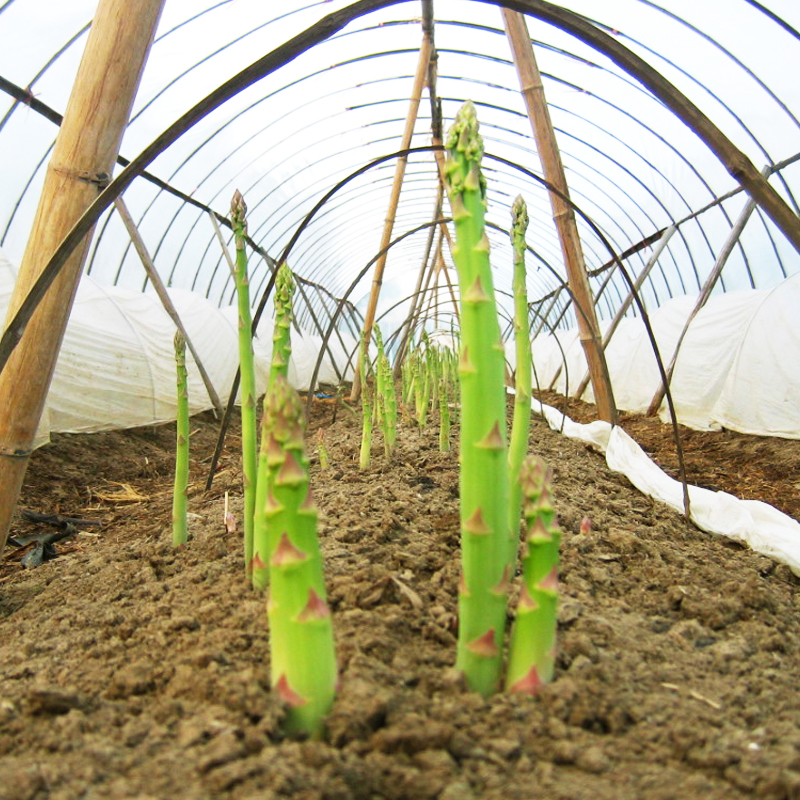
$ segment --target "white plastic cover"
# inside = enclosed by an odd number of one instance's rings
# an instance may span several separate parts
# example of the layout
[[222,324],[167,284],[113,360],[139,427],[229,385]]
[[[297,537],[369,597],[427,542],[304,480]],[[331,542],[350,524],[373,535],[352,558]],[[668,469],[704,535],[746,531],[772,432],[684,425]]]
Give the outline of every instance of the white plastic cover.
[[[133,427],[172,420],[176,413],[176,383],[173,344],[175,325],[154,293],[143,293],[119,287],[105,287],[84,275],[77,294],[36,438],[35,447],[48,442],[50,432],[84,432]],[[238,366],[237,309],[231,306],[220,309],[197,294],[173,288],[168,292],[218,394],[225,403]],[[318,338],[294,332],[292,340],[293,351],[289,369],[289,381],[298,389],[307,390],[320,345]],[[272,349],[272,324],[268,314],[260,322],[255,343],[257,393],[265,392]],[[212,405],[191,354],[187,352],[190,411],[196,413]],[[5,315],[17,272],[0,250],[0,314]],[[336,377],[329,359],[323,360],[319,381],[336,382]],[[345,360],[337,349],[333,349],[342,364]]]
[[[741,500],[725,492],[717,492],[690,485],[689,490],[691,520],[702,530],[725,536],[746,544],[756,551],[772,557],[788,566],[794,574],[800,576],[800,523],[764,502]],[[544,416],[551,428],[584,442],[604,454],[609,468],[625,475],[637,489],[680,512],[684,510],[682,484],[665,474],[620,427],[599,421],[586,425],[576,423],[554,408],[533,402],[533,411]]]
[[[796,274],[771,289],[730,292],[712,297],[694,319],[681,346],[671,385],[679,422],[699,430],[726,428],[750,434],[800,438],[800,341],[800,274]],[[605,352],[617,407],[625,411],[645,412],[661,382],[656,361],[642,320],[627,318],[621,323]],[[679,297],[664,304],[649,316],[664,364],[669,363],[683,327],[696,302],[696,297]],[[566,355],[567,370],[562,369],[554,390],[566,394],[568,375],[571,395],[586,372],[586,361],[575,330],[557,334]],[[539,336],[533,343],[533,360],[540,387],[547,389],[563,359],[552,335]],[[662,420],[670,419],[665,400],[659,408]],[[590,385],[582,397],[591,402],[594,398]]]

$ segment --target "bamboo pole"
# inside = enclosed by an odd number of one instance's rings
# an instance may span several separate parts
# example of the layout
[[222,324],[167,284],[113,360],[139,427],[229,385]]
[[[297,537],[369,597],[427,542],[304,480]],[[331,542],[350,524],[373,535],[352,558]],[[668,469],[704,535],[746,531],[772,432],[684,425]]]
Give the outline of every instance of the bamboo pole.
[[[718,280],[723,269],[741,236],[746,225],[756,206],[756,202],[751,196],[746,202],[726,241],[718,255],[715,264],[705,282],[697,299],[695,306],[686,321],[677,343],[666,371],[667,381],[671,382],[680,348],[691,324],[699,312],[707,302]],[[656,391],[647,410],[647,415],[652,416],[657,412],[664,398],[665,392],[665,386],[662,381]],[[771,166],[765,166],[761,174],[766,177],[772,172]]]
[[183,337],[193,357],[210,399],[217,414],[220,418],[225,412],[220,399],[194,345],[189,336],[160,276],[157,271],[144,242],[132,217],[122,197],[115,200],[117,210],[126,228],[148,276],[165,310],[171,318]]
[[[108,183],[163,5],[163,0],[140,0],[132,14],[130,0],[100,0],[46,175],[41,196],[6,317],[7,327],[65,235]],[[24,335],[0,375],[0,553],[3,549],[26,468],[91,238],[87,235],[75,250],[30,319]]]
[[[355,371],[350,401],[356,401],[360,392],[360,365],[364,350],[368,345],[374,320],[390,243],[407,162],[407,156],[403,156],[398,159],[386,218],[379,250],[384,251],[376,263],[373,278],[372,287],[365,318],[363,343]],[[424,35],[421,43],[419,59],[400,149],[405,150],[410,147],[432,51],[432,43],[429,35]]]
[[[633,301],[634,293],[638,292],[659,259],[663,251],[677,229],[677,225],[672,225],[663,233],[661,238],[656,245],[648,261],[635,281],[633,290],[630,291],[616,313],[611,323],[603,336],[603,349],[605,350]],[[575,397],[580,398],[588,385],[589,375],[587,370],[576,390]]]
[[[404,327],[393,369],[393,376],[395,381],[399,378],[418,302],[420,297],[420,293],[428,262],[430,258],[437,226],[432,224],[429,229],[424,255],[420,267],[408,317],[404,323]],[[441,217],[443,202],[443,186],[440,181],[438,188],[434,212],[434,221]]]
[[[575,302],[579,334],[590,372],[599,417],[615,425],[618,416],[600,338],[600,330],[592,300],[580,241],[572,207],[563,199],[551,191],[550,196],[554,220],[560,240],[570,287]],[[502,9],[504,24],[519,78],[521,89],[541,160],[545,178],[567,198],[568,188],[544,93],[541,76],[534,55],[524,16],[516,12]]]
[[214,212],[209,209],[208,214],[214,231],[222,250],[225,259],[228,265],[231,276],[234,276],[236,270],[234,262],[229,250],[226,244]]

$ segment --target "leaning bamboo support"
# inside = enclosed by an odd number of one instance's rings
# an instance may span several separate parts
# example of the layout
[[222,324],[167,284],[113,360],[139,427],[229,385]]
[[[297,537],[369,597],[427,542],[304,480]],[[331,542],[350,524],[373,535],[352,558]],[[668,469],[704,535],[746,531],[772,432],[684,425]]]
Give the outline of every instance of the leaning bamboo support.
[[[746,202],[725,243],[720,251],[713,267],[703,286],[693,309],[685,323],[666,371],[667,381],[671,382],[679,352],[685,337],[692,322],[708,300],[716,284],[727,261],[737,244],[756,206],[755,201],[751,196]],[[647,411],[648,416],[655,415],[663,402],[666,388],[662,381],[655,393]],[[768,164],[762,171],[762,176],[766,177],[771,174],[772,169]]]
[[503,8],[503,17],[507,35],[518,74],[522,93],[540,156],[545,177],[561,194],[550,193],[553,217],[559,237],[571,292],[575,302],[578,328],[591,376],[598,413],[601,419],[615,424],[617,416],[609,375],[601,343],[600,330],[593,304],[579,236],[572,208],[564,198],[568,198],[569,192],[545,97],[541,76],[534,55],[524,16]]
[[[371,292],[365,317],[363,342],[369,343],[374,320],[395,219],[407,162],[407,156],[401,156],[397,161],[388,210],[379,250],[382,254],[376,263],[374,272]],[[429,36],[423,36],[414,84],[400,150],[406,150],[410,147],[432,50],[432,44]],[[351,402],[358,398],[360,390],[360,371],[357,364],[350,398]],[[363,349],[359,354],[359,365],[364,353]]]
[[[163,5],[163,0],[141,0],[134,15],[127,0],[100,0],[46,175],[43,189],[6,317],[8,327],[61,242],[109,181]],[[0,383],[0,552],[4,544],[28,461],[91,238],[87,235],[73,252],[26,325],[21,341],[5,362]]]
[[186,345],[193,357],[210,399],[219,418],[225,413],[222,403],[193,343],[189,336],[160,276],[134,221],[122,197],[116,199],[115,204],[118,212],[139,256],[146,273],[156,292],[165,310],[173,321],[183,337]]

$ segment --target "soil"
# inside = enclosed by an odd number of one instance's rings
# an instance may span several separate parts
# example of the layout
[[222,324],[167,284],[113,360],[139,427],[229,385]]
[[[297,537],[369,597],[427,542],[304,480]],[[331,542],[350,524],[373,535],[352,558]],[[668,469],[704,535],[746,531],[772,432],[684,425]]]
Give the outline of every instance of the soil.
[[[323,428],[331,466],[322,471],[312,444],[312,472],[342,681],[323,741],[288,741],[281,732],[282,708],[269,687],[269,654],[265,604],[245,583],[240,532],[225,532],[224,495],[241,515],[240,440],[232,431],[211,491],[203,491],[217,426],[208,414],[193,419],[190,543],[183,552],[171,547],[172,426],[59,437],[33,455],[20,507],[100,521],[57,545],[59,557],[27,571],[18,564],[25,548],[7,548],[0,572],[0,800],[214,798],[322,800],[621,800],[800,798],[800,705],[796,685],[800,655],[799,583],[786,567],[719,537],[700,532],[667,508],[639,494],[597,454],[533,419],[530,447],[553,466],[555,499],[563,532],[556,678],[533,698],[500,693],[488,699],[466,692],[454,667],[459,544],[457,452],[439,453],[437,430],[403,426],[395,459],[387,466],[378,435],[368,470],[358,470],[359,424],[345,409],[319,403],[312,414],[308,442]],[[701,438],[689,457],[691,482],[745,491],[797,515],[797,443],[722,436]],[[669,461],[668,431],[642,441],[652,421],[623,423],[660,460]],[[43,528],[20,518],[11,533],[24,536]],[[745,484],[760,460],[775,470]],[[591,530],[580,532],[583,517],[591,518]]]

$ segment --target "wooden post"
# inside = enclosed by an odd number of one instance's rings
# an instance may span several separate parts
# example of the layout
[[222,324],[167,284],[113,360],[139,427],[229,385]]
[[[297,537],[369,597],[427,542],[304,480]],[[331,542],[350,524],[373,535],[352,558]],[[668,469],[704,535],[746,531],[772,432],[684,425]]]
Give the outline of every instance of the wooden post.
[[[671,382],[680,348],[691,324],[699,312],[706,303],[727,261],[739,239],[756,206],[756,201],[749,197],[716,260],[715,264],[705,282],[698,297],[695,305],[687,320],[681,333],[666,371],[667,381]],[[665,392],[665,387],[662,381],[653,397],[647,411],[648,417],[656,414],[664,398]],[[767,177],[771,172],[771,166],[766,166],[762,171],[762,176]]]
[[223,406],[210,378],[187,332],[160,276],[157,271],[155,266],[123,199],[120,197],[115,200],[115,205],[138,254],[145,270],[165,310],[183,336],[197,366],[199,372],[216,413],[221,418],[224,413]]
[[[590,371],[599,418],[614,424],[618,418],[600,337],[600,331],[593,305],[575,218],[571,206],[552,191],[550,196],[554,220],[559,236],[570,288],[575,301],[579,334]],[[545,178],[567,198],[568,188],[544,93],[542,82],[523,15],[503,8],[503,19],[529,117],[540,156]]]
[[[403,156],[398,159],[390,198],[389,207],[379,250],[384,251],[376,263],[373,277],[372,288],[365,317],[363,345],[360,349],[354,377],[350,401],[355,401],[360,393],[360,365],[363,354],[362,350],[368,345],[374,320],[395,219],[407,161],[407,157]],[[429,35],[424,35],[422,41],[417,69],[400,150],[404,150],[410,147],[432,50],[432,45]]]
[[[162,9],[163,0],[100,0],[46,175],[41,196],[6,317],[7,326],[63,238],[86,209],[108,183]],[[73,301],[91,239],[88,235],[74,252],[32,316],[24,334],[0,375],[0,553],[4,546]]]

